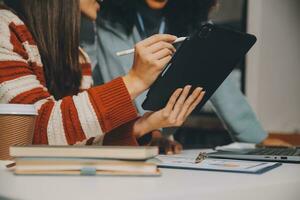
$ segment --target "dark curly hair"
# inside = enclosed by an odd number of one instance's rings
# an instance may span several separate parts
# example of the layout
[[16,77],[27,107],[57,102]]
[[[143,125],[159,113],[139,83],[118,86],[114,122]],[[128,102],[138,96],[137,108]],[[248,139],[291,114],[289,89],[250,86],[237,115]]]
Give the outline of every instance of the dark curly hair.
[[[200,25],[203,21],[207,21],[210,10],[217,4],[217,0],[169,0],[166,6],[163,10],[165,14],[166,20],[168,24],[168,32],[174,34],[178,36],[183,36],[189,33]],[[136,14],[138,1],[142,0],[109,0],[109,1],[103,1],[100,15],[102,18],[108,20],[113,23],[119,23],[125,27],[127,34],[130,34],[134,25]],[[98,21],[101,23],[101,20]]]

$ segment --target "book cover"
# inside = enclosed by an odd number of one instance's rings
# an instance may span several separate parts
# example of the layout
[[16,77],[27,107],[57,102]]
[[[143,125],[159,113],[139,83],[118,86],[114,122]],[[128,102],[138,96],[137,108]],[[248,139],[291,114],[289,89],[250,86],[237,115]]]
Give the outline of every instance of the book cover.
[[97,158],[114,159],[137,160],[146,160],[154,157],[158,155],[158,147],[149,147],[141,146],[137,147],[129,146],[60,146],[38,145],[31,145],[27,146],[10,146],[10,155],[13,157],[63,157],[86,158]]

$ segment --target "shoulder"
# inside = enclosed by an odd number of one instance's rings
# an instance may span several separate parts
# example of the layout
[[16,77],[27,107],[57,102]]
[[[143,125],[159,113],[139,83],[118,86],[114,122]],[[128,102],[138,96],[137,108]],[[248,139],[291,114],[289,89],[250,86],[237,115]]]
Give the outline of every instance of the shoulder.
[[16,14],[9,10],[8,9],[0,8],[0,22],[1,26],[6,26],[4,25],[8,26],[12,23],[14,23],[16,25],[24,25],[23,21],[19,18]]
[[23,22],[15,13],[10,10],[6,9],[0,9],[0,52],[3,60],[4,59],[17,61],[37,63],[36,64],[42,67],[42,64],[38,48],[35,43],[34,39],[26,25]]
[[26,62],[27,55],[23,48],[22,44],[18,39],[20,35],[24,35],[25,34],[21,34],[17,31],[16,27],[24,27],[24,23],[20,20],[18,16],[15,15],[12,11],[5,9],[0,8],[0,60],[10,60]]
[[98,28],[96,28],[98,35],[100,35],[106,37],[117,37],[126,38],[131,35],[132,35],[132,32],[128,33],[125,27],[121,23],[117,22],[112,22],[106,19],[100,17],[97,19],[96,26]]
[[[25,26],[22,20],[15,14],[11,11],[7,9],[0,8],[0,36],[1,34],[0,40],[1,42],[0,43],[2,47],[7,47],[12,40],[11,39],[12,35],[22,35],[24,34],[24,30],[23,32]],[[18,40],[14,40],[15,42]]]
[[20,40],[21,43],[26,42],[27,42],[30,44],[35,45],[35,43],[31,34],[29,30],[25,24],[13,11],[6,9],[1,9],[0,7],[0,28],[1,36],[7,36],[12,34],[16,35],[18,40]]

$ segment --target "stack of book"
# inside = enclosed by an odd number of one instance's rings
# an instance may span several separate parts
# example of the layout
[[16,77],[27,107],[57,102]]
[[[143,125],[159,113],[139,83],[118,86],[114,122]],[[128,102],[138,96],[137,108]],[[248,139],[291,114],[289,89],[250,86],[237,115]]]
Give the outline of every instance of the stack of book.
[[14,173],[20,175],[100,175],[142,175],[146,176],[155,175],[161,175],[155,163],[150,161],[153,158],[158,155],[158,147],[135,147],[113,146],[12,146],[10,149],[10,155],[14,158],[15,162]]

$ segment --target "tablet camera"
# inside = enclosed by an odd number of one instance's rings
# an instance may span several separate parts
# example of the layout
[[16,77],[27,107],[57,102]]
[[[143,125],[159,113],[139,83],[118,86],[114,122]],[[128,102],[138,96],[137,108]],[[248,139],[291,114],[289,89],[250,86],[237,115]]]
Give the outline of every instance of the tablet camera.
[[198,35],[200,38],[207,38],[212,30],[212,29],[211,25],[204,25]]

